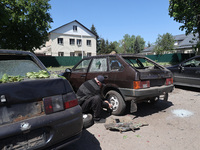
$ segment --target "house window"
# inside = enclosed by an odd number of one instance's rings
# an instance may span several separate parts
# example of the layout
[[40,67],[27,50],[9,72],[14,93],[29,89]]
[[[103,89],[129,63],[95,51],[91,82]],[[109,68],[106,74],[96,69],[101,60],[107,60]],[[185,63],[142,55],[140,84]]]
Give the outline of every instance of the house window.
[[74,45],[75,43],[75,39],[70,39],[70,45]]
[[87,46],[91,46],[91,40],[87,40]]
[[64,52],[58,52],[58,56],[64,56]]
[[64,45],[63,44],[63,38],[58,38],[57,40],[58,44]]
[[77,32],[75,31],[77,31],[77,26],[75,24],[73,27],[73,31]]
[[77,45],[80,46],[81,46],[82,42],[81,39],[77,39]]
[[91,53],[87,53],[87,57],[90,57],[91,55]]
[[74,52],[70,52],[70,56],[75,56]]

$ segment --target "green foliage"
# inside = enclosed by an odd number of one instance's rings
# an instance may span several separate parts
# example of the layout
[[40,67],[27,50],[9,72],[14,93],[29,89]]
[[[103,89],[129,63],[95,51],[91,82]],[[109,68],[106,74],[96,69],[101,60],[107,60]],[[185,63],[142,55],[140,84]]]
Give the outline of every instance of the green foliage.
[[65,77],[57,75],[58,74],[52,74],[50,75],[47,71],[43,70],[42,70],[38,72],[28,72],[27,71],[26,76],[11,76],[7,74],[4,74],[0,80],[0,83],[4,83],[15,82],[19,82],[25,79],[34,79],[49,78],[58,78],[58,77],[66,79],[65,78]]
[[134,44],[134,52],[137,53],[135,54],[140,53],[141,47],[140,49],[140,45],[137,37]]
[[158,35],[158,37],[156,41],[156,45],[154,49],[154,50],[156,53],[157,54],[162,54],[167,51],[173,50],[174,48],[174,43],[175,41],[173,36],[171,35],[173,34],[167,33],[166,34],[160,35]]
[[170,0],[169,3],[169,13],[170,17],[173,17],[175,21],[180,22],[178,23],[183,23],[182,27],[181,25],[180,28],[182,30],[186,29],[186,34],[188,34],[192,32],[195,33],[199,33],[200,29],[200,1],[198,0]]
[[92,27],[90,29],[92,33],[96,35],[96,44],[97,48],[97,52],[98,54],[101,49],[100,45],[101,43],[100,37],[99,36],[94,25],[92,23]]
[[50,76],[48,72],[44,70],[42,70],[38,72],[30,72],[26,73],[26,77],[29,78],[33,79],[34,78],[49,78]]
[[117,49],[121,51],[119,52],[126,53],[138,53],[140,52],[144,49],[145,43],[144,39],[140,36],[135,37],[135,35],[129,36],[131,35],[125,34],[122,40],[119,41],[120,45]]
[[13,82],[19,82],[24,79],[23,78],[22,76],[10,76],[6,74],[4,74],[0,80],[0,83],[4,83]]
[[47,32],[50,28],[50,23],[53,22],[51,17],[48,11],[51,7],[49,3],[48,4],[49,0],[1,0],[0,5],[0,48],[9,49],[25,50],[29,51],[33,51],[38,48],[45,43],[48,37],[48,32]]
[[134,49],[135,37],[134,35],[130,36],[129,34],[125,34],[122,40],[122,46],[124,49],[124,53],[134,53]]
[[[193,33],[195,35],[197,32],[198,34],[198,38],[200,42],[200,39],[200,4],[200,0],[170,0],[169,3],[169,13],[170,17],[173,17],[175,21],[184,24],[180,26],[180,28],[182,31],[185,30],[187,36],[189,33]],[[198,49],[200,54],[200,44],[197,44]]]

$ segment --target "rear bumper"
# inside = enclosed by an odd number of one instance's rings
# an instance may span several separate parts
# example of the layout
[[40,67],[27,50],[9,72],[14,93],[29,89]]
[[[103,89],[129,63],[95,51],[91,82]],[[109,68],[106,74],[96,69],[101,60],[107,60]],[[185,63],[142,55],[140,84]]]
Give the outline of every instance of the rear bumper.
[[[32,149],[41,149],[49,147],[62,142],[63,141],[65,141],[69,143],[76,140],[80,137],[82,130],[83,123],[81,107],[78,105],[74,107],[63,111],[48,115],[45,115],[39,116],[14,123],[0,126],[0,141],[5,141],[5,144],[4,142],[0,144],[0,149],[5,146],[15,145],[19,144],[15,141],[15,139],[23,137],[29,137],[33,135],[33,133],[36,134],[36,132],[41,131],[45,133],[40,135],[44,136],[43,142],[44,141],[41,145],[34,145],[37,147],[32,147]],[[21,125],[24,123],[28,123],[30,127],[31,128],[23,132],[21,129]],[[25,143],[28,141],[22,141]],[[63,143],[65,145],[68,143]],[[24,147],[26,150],[26,145]],[[15,142],[13,143],[10,142]]]
[[164,86],[157,87],[153,87],[144,89],[133,89],[123,88],[119,88],[119,89],[125,100],[125,101],[134,100],[136,101],[150,98],[162,95],[165,93],[168,93],[173,91],[174,87],[174,85],[167,85],[169,86],[164,85]]

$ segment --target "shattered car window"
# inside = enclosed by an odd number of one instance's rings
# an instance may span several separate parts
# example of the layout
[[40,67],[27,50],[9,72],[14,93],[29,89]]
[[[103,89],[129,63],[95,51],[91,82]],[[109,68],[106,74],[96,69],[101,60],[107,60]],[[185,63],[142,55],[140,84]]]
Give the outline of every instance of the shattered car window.
[[0,60],[0,77],[1,79],[4,73],[5,75],[5,73],[12,76],[16,76],[20,75],[21,76],[25,76],[27,72],[39,72],[41,70],[33,61],[29,60]]
[[93,59],[89,72],[102,72],[107,71],[107,63],[106,58],[96,58],[98,59]]
[[82,61],[80,62],[82,63],[78,64],[79,65],[75,67],[73,71],[76,72],[87,72],[88,66],[89,68],[90,60],[92,59],[87,59]]
[[200,67],[200,59],[198,58],[194,59],[193,59],[184,63],[183,66],[186,67]]
[[123,57],[127,63],[128,63],[133,67],[137,69],[142,69],[159,67],[157,65],[149,60],[144,58],[130,57]]

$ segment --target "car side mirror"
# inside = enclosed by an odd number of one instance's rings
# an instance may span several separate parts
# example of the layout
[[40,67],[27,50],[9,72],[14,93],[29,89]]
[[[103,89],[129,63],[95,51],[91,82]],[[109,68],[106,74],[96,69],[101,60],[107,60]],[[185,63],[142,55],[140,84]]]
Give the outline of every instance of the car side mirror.
[[69,68],[68,67],[65,71],[65,72],[70,73],[71,73],[71,69]]
[[71,75],[71,69],[69,68],[67,68],[64,73],[61,74],[62,77],[63,75],[66,79],[70,80],[69,79]]

